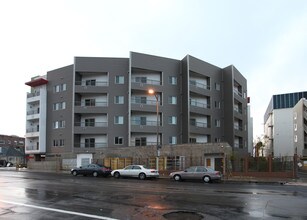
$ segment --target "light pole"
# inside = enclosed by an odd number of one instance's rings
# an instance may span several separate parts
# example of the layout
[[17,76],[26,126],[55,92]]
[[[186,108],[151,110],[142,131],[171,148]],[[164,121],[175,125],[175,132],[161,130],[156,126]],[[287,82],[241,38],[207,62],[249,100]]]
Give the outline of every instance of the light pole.
[[156,100],[156,113],[157,119],[156,130],[157,128],[156,135],[157,154],[156,159],[156,170],[159,171],[159,160],[160,154],[159,137],[159,99],[158,95],[153,89],[149,89],[148,92],[150,94],[155,96]]

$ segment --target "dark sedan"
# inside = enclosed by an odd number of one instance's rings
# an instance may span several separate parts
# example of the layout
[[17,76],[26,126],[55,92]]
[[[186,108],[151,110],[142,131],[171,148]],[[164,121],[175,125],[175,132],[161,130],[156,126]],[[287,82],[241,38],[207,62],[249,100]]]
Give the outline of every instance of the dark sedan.
[[91,175],[95,177],[99,176],[103,176],[106,177],[110,175],[112,171],[110,168],[99,164],[90,164],[88,165],[82,166],[78,168],[75,168],[71,169],[71,174],[75,176],[80,175],[85,175],[83,176]]

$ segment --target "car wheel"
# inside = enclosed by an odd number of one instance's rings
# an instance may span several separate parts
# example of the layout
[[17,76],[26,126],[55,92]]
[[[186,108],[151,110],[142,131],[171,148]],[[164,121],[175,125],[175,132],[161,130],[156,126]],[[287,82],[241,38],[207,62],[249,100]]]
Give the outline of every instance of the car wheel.
[[211,178],[208,176],[204,176],[203,179],[204,182],[207,183],[211,182]]
[[140,173],[139,175],[139,179],[143,180],[146,179],[146,174],[144,173]]
[[119,172],[115,172],[114,175],[115,178],[119,178],[120,177],[120,173]]
[[176,175],[173,177],[175,181],[181,181],[181,176],[180,175]]
[[98,174],[95,170],[93,173],[94,178],[95,177],[99,176],[98,175]]
[[77,174],[77,171],[74,170],[72,173],[73,176],[77,176],[78,172]]

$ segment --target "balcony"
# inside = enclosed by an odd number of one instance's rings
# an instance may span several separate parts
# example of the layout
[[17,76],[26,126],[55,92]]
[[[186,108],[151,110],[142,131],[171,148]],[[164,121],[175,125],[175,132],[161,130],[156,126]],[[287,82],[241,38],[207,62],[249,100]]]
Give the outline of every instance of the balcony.
[[74,131],[75,134],[103,134],[107,133],[108,122],[92,122],[94,123],[88,122],[90,123],[84,122],[75,122]]
[[99,142],[95,143],[75,143],[75,148],[86,149],[94,149],[107,147],[107,143],[105,142]]
[[[152,133],[156,132],[157,128],[157,121],[149,120],[144,120],[134,119],[136,120],[131,120],[131,128],[132,132],[137,132],[144,133],[142,132]],[[161,125],[160,123],[159,128]]]
[[75,113],[105,113],[107,112],[108,102],[106,101],[101,101],[99,102],[95,101],[91,102],[83,101],[75,101]]
[[[107,87],[109,86],[109,82],[107,81],[90,81],[86,80],[84,81],[76,81],[75,84],[75,93],[100,93],[107,92]],[[103,88],[106,88],[104,91]]]
[[208,123],[200,122],[190,122],[190,133],[199,134],[203,134],[207,133],[206,134],[210,132],[209,126]]
[[209,85],[195,81],[196,80],[190,80],[189,84],[190,86],[190,91],[196,93],[200,94],[204,94],[204,92],[208,92],[210,89],[210,85]]

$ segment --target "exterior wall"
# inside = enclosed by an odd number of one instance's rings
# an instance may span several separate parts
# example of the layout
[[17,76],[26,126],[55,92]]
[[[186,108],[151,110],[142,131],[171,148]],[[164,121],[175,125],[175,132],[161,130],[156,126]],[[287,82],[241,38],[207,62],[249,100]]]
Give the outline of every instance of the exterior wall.
[[[65,67],[51,71],[47,73],[48,86],[47,113],[47,122],[45,127],[47,127],[46,132],[47,130],[46,145],[47,155],[51,153],[54,154],[58,154],[65,153],[73,151],[72,145],[73,119],[73,107],[74,109],[73,92],[74,85],[73,78],[73,65]],[[65,121],[65,127],[55,129],[53,126],[56,121]],[[65,102],[65,109],[54,110],[54,104]],[[59,86],[66,84],[66,91],[55,92],[55,87]],[[54,141],[58,141],[60,140],[64,140],[64,146],[54,146]]]
[[278,109],[273,111],[274,123],[274,132],[273,141],[274,139],[273,148],[273,155],[278,157],[281,156],[293,156],[294,154],[293,141],[293,119],[292,108],[289,108],[285,109]]
[[307,157],[307,100],[303,98],[293,107],[293,127],[294,139],[293,137],[294,150],[297,154],[299,158],[306,159]]
[[[31,88],[31,92],[27,94],[27,102],[26,109],[27,113],[26,118],[26,128],[27,134],[24,136],[26,137],[25,144],[25,150],[26,154],[46,154],[46,140],[47,106],[47,84],[36,85]],[[40,78],[45,78],[43,77],[37,77],[32,80],[36,80]]]
[[[302,149],[303,143],[302,138],[303,134],[299,134],[294,131],[294,118],[293,111],[298,111],[298,116],[300,115],[301,119],[298,119],[297,124],[300,128],[301,132],[303,133],[303,127],[302,123],[304,123],[303,117],[302,115],[304,114],[300,108],[294,106],[303,98],[307,98],[307,91],[301,92],[274,95],[271,99],[264,116],[264,125],[265,136],[268,137],[268,152],[273,151],[273,156],[293,156],[294,153],[301,153],[296,150]],[[301,146],[295,145],[294,140],[295,134],[298,141],[300,138]],[[307,134],[306,131],[304,135]],[[301,126],[299,125],[301,122]]]
[[[135,154],[135,147],[139,138],[146,138],[146,145],[155,148],[153,155],[156,155],[157,145],[168,146],[173,137],[177,140],[172,144],[192,144],[195,140],[197,144],[228,142],[239,153],[247,153],[247,98],[246,79],[232,66],[222,69],[198,59],[188,55],[183,60],[179,60],[131,52],[129,58],[75,57],[74,64],[47,72],[47,107],[46,138],[42,134],[39,138],[46,139],[46,160],[58,160],[59,157],[66,160],[74,159],[83,154],[93,154],[93,160],[98,155],[100,160],[107,150],[120,149],[124,152],[132,150]],[[65,127],[54,129],[54,122],[65,121]],[[65,101],[65,109],[55,110],[54,105]],[[65,85],[65,91],[54,92],[54,88],[60,85]],[[115,97],[122,96],[124,101],[122,104],[115,103]],[[114,120],[119,116],[123,117],[123,124],[117,124]],[[191,99],[202,104],[201,108],[192,105]],[[124,78],[123,83],[116,83],[115,79],[119,76]],[[145,124],[134,124],[140,118],[145,119]],[[169,97],[176,97],[176,103],[169,103]],[[155,95],[148,94],[148,89],[154,89]],[[55,143],[59,140],[63,141],[64,145],[59,146]],[[176,83],[170,83],[170,77],[174,77]],[[174,119],[175,124],[170,123],[170,118]],[[114,143],[119,137],[122,142]],[[157,113],[156,103],[158,103],[158,118]],[[88,125],[92,119],[94,124]],[[156,141],[157,133],[159,141]],[[215,158],[211,154],[210,158]]]

